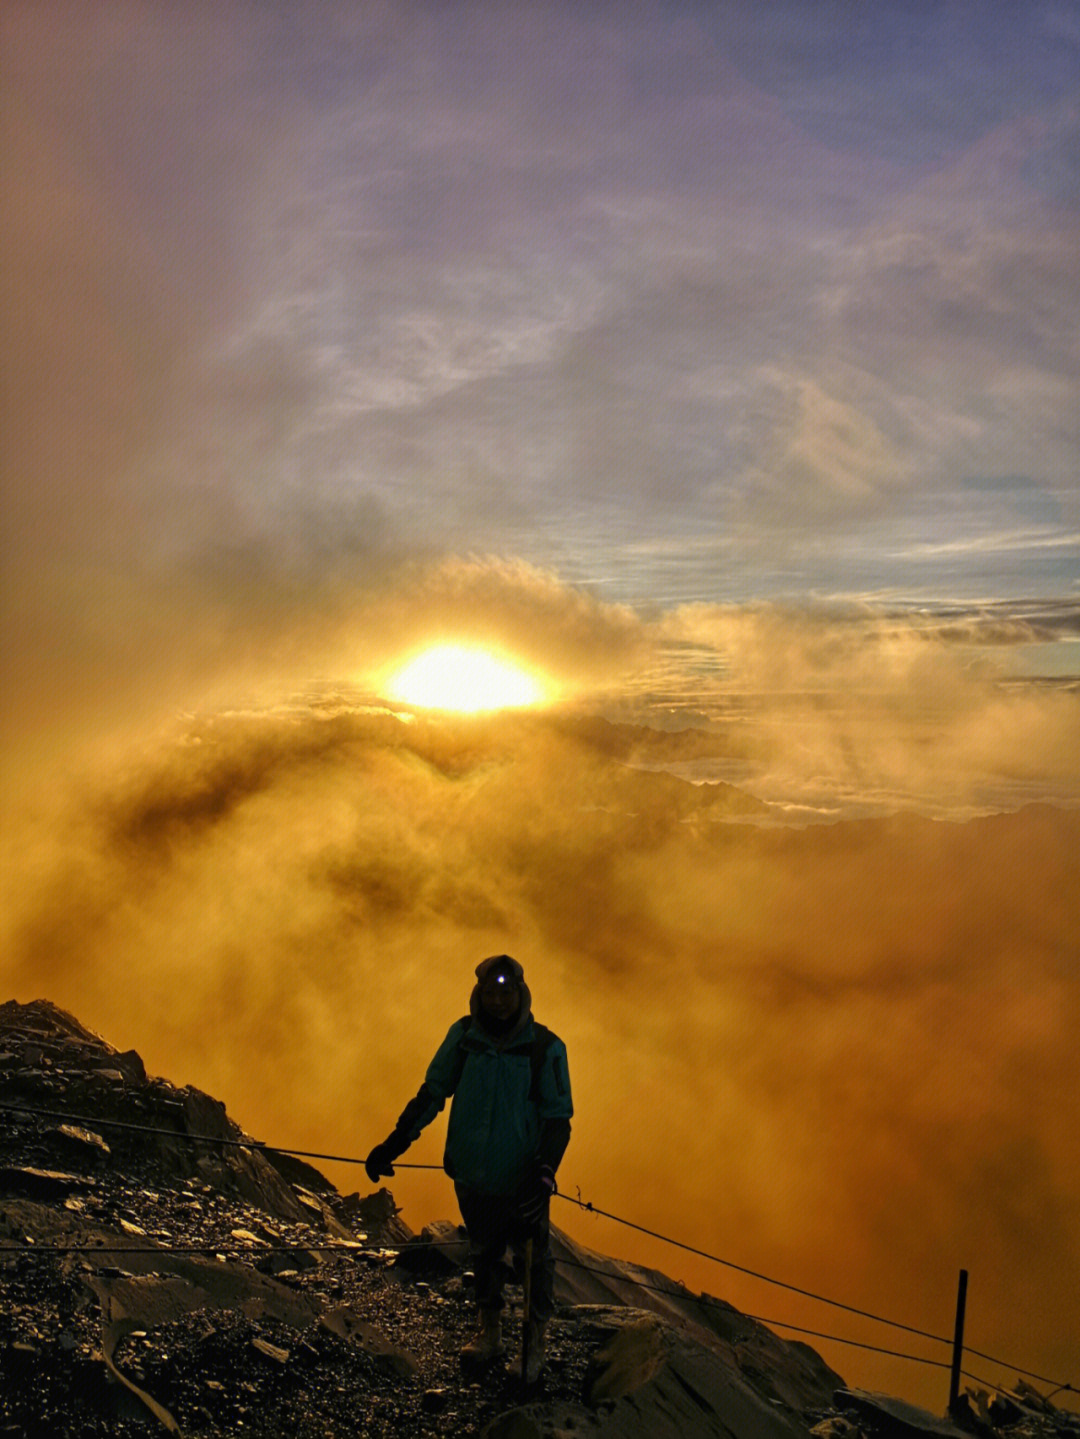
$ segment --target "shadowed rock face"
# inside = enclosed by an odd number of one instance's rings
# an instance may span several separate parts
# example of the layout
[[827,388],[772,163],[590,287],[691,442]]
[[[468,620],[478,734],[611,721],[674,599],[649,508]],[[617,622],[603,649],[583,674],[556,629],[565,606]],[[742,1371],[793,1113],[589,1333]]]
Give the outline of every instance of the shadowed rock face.
[[[805,1345],[790,1345],[721,1301],[694,1295],[662,1274],[591,1252],[555,1230],[558,1310],[549,1330],[549,1363],[537,1391],[524,1395],[501,1366],[464,1374],[457,1353],[474,1326],[462,1232],[448,1221],[412,1236],[388,1191],[342,1197],[312,1166],[250,1146],[217,1099],[148,1077],[136,1053],[120,1054],[54,1005],[0,1005],[0,1432],[22,1439],[142,1439],[155,1430],[201,1439],[240,1432],[263,1439],[295,1433],[554,1439],[791,1439],[823,1424],[841,1439],[877,1439],[897,1417],[881,1401],[845,1418],[831,1403],[840,1379]],[[520,1302],[512,1285],[506,1332],[512,1349],[520,1332]],[[206,1145],[205,1137],[242,1141],[225,1146]]]
[[581,1305],[618,1305],[647,1311],[721,1362],[735,1376],[767,1402],[787,1413],[808,1414],[830,1405],[834,1390],[844,1382],[809,1346],[784,1341],[767,1328],[720,1299],[696,1294],[657,1271],[592,1252],[562,1233],[556,1232],[552,1248],[557,1262],[556,1296],[560,1301]]
[[[276,1217],[300,1222],[318,1211],[324,1227],[349,1235],[320,1196],[335,1193],[333,1186],[314,1168],[256,1145],[249,1148],[238,1142],[248,1137],[227,1115],[224,1104],[194,1087],[177,1088],[164,1079],[148,1078],[141,1058],[134,1050],[119,1052],[51,1002],[40,1000],[22,1006],[11,1000],[0,1007],[0,1080],[6,1102],[29,1098],[37,1108],[76,1113],[91,1111],[102,1120],[115,1120],[163,1132],[148,1133],[108,1127],[108,1136],[83,1137],[82,1144],[102,1147],[102,1156],[113,1154],[120,1163],[127,1154],[153,1154],[164,1170],[177,1178],[198,1178],[224,1193],[232,1193]],[[192,1144],[193,1135],[224,1144]],[[65,1126],[68,1140],[79,1143],[70,1126]]]
[[666,1439],[692,1432],[709,1415],[715,1432],[751,1436],[755,1439],[784,1439],[807,1433],[804,1415],[774,1406],[751,1386],[734,1363],[657,1317],[632,1311],[611,1315],[617,1328],[611,1340],[594,1356],[585,1394],[592,1404],[607,1404],[603,1433],[612,1436],[649,1436]]

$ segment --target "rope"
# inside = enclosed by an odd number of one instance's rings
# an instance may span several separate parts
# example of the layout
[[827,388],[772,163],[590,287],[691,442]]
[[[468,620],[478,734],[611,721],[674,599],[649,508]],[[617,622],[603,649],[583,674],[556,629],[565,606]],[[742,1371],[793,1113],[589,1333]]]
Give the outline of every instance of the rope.
[[[813,1337],[829,1340],[881,1354],[948,1369],[952,1366],[946,1361],[930,1359],[806,1328],[780,1321],[735,1311],[739,1318],[750,1320],[770,1327],[780,1327]],[[628,1276],[611,1275],[609,1271],[586,1265],[578,1261],[564,1259],[558,1261],[561,1265],[632,1284],[660,1295],[706,1307],[730,1309],[724,1302],[706,1295],[697,1296],[686,1290],[668,1288]]]
[[[744,1267],[600,1209],[593,1204],[558,1192],[557,1196],[587,1211],[610,1219],[615,1222],[743,1274],[814,1300],[938,1343],[952,1344],[953,1340],[920,1329],[826,1297]],[[964,1345],[964,1352],[1013,1371],[1019,1375],[1052,1386],[1056,1381]],[[1071,1391],[1074,1386],[1062,1383],[1057,1389]],[[939,1361],[948,1369],[952,1365]]]
[[745,1267],[669,1237],[598,1208],[594,1204],[585,1202],[560,1193],[559,1197],[589,1212],[603,1216],[627,1227],[748,1276],[837,1308],[939,1343],[951,1344],[953,1341],[929,1332],[826,1297]]
[[[131,1132],[151,1134],[193,1142],[275,1152],[300,1157],[362,1165],[367,1161],[362,1158],[289,1148],[250,1138],[222,1137],[164,1129],[159,1126],[146,1125],[96,1116],[74,1115],[64,1111],[44,1109],[0,1101],[0,1110],[25,1114],[37,1117],[58,1118],[72,1122],[114,1128]],[[442,1165],[395,1163],[395,1167],[422,1170],[442,1170]]]

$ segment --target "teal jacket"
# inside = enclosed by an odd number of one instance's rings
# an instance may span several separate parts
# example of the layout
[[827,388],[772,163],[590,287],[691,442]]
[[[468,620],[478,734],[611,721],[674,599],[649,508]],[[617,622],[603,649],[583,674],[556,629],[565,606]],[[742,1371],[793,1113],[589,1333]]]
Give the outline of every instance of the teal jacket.
[[444,1157],[444,1170],[456,1183],[489,1195],[513,1195],[526,1180],[532,1167],[543,1162],[556,1169],[569,1136],[569,1121],[573,1113],[566,1048],[558,1036],[551,1036],[534,1086],[532,1057],[537,1030],[526,1002],[525,1013],[512,1033],[502,1041],[489,1034],[475,1016],[454,1022],[429,1065],[422,1089],[398,1122],[411,1141],[452,1099]]

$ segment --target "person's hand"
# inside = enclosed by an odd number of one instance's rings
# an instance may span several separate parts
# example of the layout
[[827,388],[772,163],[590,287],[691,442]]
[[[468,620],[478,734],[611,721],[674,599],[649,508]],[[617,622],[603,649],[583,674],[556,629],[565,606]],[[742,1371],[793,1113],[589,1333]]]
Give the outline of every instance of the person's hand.
[[548,1165],[538,1165],[522,1189],[518,1204],[518,1212],[522,1219],[531,1224],[539,1220],[544,1213],[553,1193],[557,1192],[554,1171]]
[[370,1181],[375,1184],[383,1177],[393,1177],[395,1173],[387,1144],[383,1143],[373,1147],[365,1162],[365,1170]]
[[396,1130],[387,1139],[373,1148],[365,1161],[365,1170],[370,1181],[376,1184],[381,1177],[394,1177],[393,1162],[409,1147],[410,1139]]

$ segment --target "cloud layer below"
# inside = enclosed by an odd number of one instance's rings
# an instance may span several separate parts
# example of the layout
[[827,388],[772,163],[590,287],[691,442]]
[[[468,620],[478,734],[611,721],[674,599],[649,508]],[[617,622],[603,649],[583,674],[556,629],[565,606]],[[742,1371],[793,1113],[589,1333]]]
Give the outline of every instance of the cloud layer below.
[[[1080,809],[1035,807],[954,824],[907,815],[807,827],[761,826],[762,806],[743,790],[685,783],[669,770],[701,758],[743,759],[756,726],[683,731],[614,724],[580,711],[451,721],[360,710],[324,699],[286,712],[207,717],[20,829],[3,945],[6,990],[23,999],[46,993],[121,1045],[136,1044],[153,1069],[220,1093],[255,1134],[306,1148],[362,1154],[393,1122],[450,1022],[465,1009],[473,964],[507,948],[525,962],[541,1017],[567,1037],[579,1111],[564,1181],[601,1206],[751,1267],[922,1327],[945,1329],[957,1267],[970,1267],[978,1295],[976,1344],[1021,1364],[1068,1378],[1070,1314],[1080,1274],[1076,951]],[[663,1264],[758,1314],[879,1341],[791,1298],[574,1218],[568,1206],[559,1218],[588,1242]],[[845,735],[846,759],[872,786],[874,764],[916,766],[926,731],[867,727]],[[842,1373],[930,1399],[941,1387],[842,1351],[829,1354]],[[798,722],[782,744],[781,714],[763,736],[775,766],[809,760],[814,785],[827,762]],[[395,1186],[411,1223],[450,1212],[453,1198],[439,1180],[411,1176]],[[1004,740],[999,714],[976,712],[966,694],[954,721]],[[1016,752],[1052,726],[1015,730]],[[438,1161],[437,1131],[415,1157]]]
[[[526,963],[542,1017],[568,1038],[579,1107],[566,1182],[605,1207],[756,1269],[926,1328],[945,1329],[956,1268],[970,1267],[979,1284],[980,1347],[1048,1373],[1066,1372],[1069,1310],[1080,1273],[1076,952],[1080,898],[1073,856],[1080,841],[1080,698],[1074,687],[1004,682],[994,655],[1076,635],[1076,615],[1065,603],[913,613],[867,606],[690,606],[646,615],[605,603],[525,564],[470,559],[404,566],[319,629],[342,682],[309,683],[284,696],[278,660],[224,671],[250,698],[166,722],[159,668],[150,654],[131,718],[93,750],[93,762],[26,760],[9,787],[3,980],[15,997],[49,996],[168,1075],[222,1094],[253,1133],[304,1148],[360,1154],[394,1121],[449,1022],[464,1009],[473,964],[507,948]],[[556,678],[565,696],[556,708],[455,720],[381,704],[375,676],[394,658],[449,635],[500,649]],[[757,1314],[879,1342],[880,1333],[831,1328],[812,1307],[594,1227],[566,1208],[563,1220],[587,1241],[666,1266]],[[829,1356],[842,1373],[940,1405],[933,1384],[839,1350]],[[398,1193],[413,1224],[450,1211],[445,1185],[413,1175]]]

